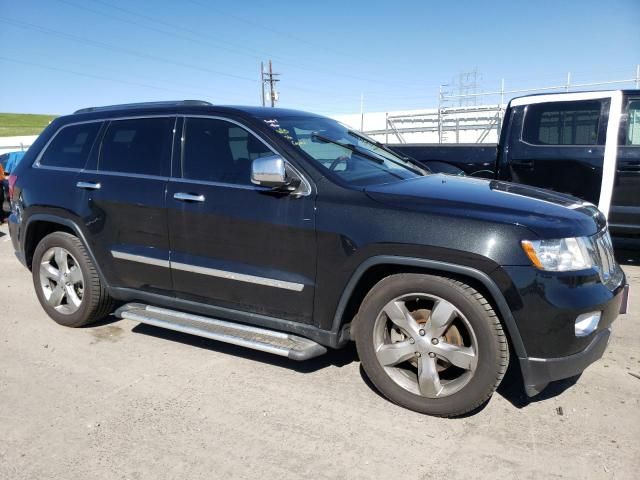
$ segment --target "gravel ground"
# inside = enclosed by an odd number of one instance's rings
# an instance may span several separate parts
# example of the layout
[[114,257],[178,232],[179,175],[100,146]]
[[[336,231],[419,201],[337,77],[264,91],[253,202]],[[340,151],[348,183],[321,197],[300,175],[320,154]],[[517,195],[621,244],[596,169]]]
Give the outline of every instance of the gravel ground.
[[30,274],[14,258],[5,225],[0,228],[0,286],[4,294],[0,316],[0,479],[70,479],[329,478],[448,478],[596,478],[637,479],[640,464],[640,267],[632,261],[624,267],[632,285],[632,313],[618,318],[606,356],[577,379],[555,383],[539,398],[529,402],[515,381],[503,384],[485,408],[465,418],[450,420],[427,417],[396,407],[377,394],[362,374],[354,349],[341,350],[302,364],[251,351],[113,318],[98,326],[76,330],[59,327],[42,312],[33,292]]

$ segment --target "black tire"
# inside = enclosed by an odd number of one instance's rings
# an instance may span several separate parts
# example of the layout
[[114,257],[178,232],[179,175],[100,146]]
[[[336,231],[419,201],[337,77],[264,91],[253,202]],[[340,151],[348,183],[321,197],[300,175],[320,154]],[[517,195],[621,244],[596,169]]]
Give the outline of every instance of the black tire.
[[[363,300],[354,324],[356,345],[363,368],[369,378],[382,394],[394,403],[417,412],[442,417],[456,417],[472,411],[484,404],[492,395],[500,383],[507,369],[509,358],[508,342],[499,319],[486,298],[472,287],[454,279],[438,276],[418,274],[397,274],[385,278],[375,285]],[[377,319],[385,305],[400,296],[421,293],[436,296],[454,305],[464,316],[473,330],[476,341],[477,364],[469,381],[458,391],[442,398],[429,398],[412,392],[402,387],[392,379],[378,359],[374,342],[374,327]]]
[[[54,232],[44,237],[37,246],[34,253],[32,265],[32,274],[34,286],[39,301],[46,313],[58,324],[69,327],[81,327],[95,322],[109,315],[113,310],[115,304],[101,281],[94,264],[91,260],[86,249],[80,240],[75,236],[65,232]],[[61,313],[47,303],[40,279],[41,271],[39,267],[46,252],[53,247],[62,247],[72,255],[81,271],[83,276],[84,289],[80,305],[76,311],[69,314]]]

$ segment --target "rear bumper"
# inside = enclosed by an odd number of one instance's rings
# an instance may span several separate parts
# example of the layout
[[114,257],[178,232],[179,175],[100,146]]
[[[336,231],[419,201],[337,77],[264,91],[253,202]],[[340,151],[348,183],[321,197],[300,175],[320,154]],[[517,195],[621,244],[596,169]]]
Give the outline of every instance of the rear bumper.
[[524,381],[525,391],[528,396],[534,396],[541,392],[550,382],[571,377],[580,374],[590,365],[602,357],[608,344],[610,334],[612,329],[608,328],[596,333],[590,344],[582,351],[566,357],[542,359],[540,358],[521,358],[519,359]]
[[9,232],[12,243],[16,256],[21,263],[26,267],[27,265],[25,255],[20,243],[19,238],[21,224],[17,220],[15,214],[11,214],[8,219]]

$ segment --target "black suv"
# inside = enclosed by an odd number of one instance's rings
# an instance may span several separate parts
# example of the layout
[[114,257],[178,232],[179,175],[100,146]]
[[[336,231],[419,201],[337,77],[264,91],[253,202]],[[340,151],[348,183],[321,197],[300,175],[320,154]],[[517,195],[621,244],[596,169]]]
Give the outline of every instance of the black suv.
[[197,100],[91,108],[54,120],[29,150],[12,178],[10,232],[18,258],[32,271],[35,290],[44,310],[58,323],[72,327],[87,325],[115,311],[120,317],[303,360],[355,341],[364,369],[377,388],[392,401],[416,411],[447,417],[471,411],[488,399],[502,379],[510,359],[519,363],[528,395],[534,395],[553,380],[576,375],[604,353],[613,320],[626,306],[627,288],[623,272],[614,259],[605,219],[595,206],[556,192],[502,182],[431,174],[421,166],[329,118],[292,110],[245,107],[218,107]]

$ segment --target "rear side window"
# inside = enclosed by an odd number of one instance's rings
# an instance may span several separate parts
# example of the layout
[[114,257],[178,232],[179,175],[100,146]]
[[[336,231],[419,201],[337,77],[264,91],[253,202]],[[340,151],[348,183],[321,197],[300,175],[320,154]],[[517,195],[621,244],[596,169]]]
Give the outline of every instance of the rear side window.
[[524,141],[537,145],[598,145],[602,102],[596,99],[596,101],[574,102],[554,102],[528,105],[526,112],[522,136]]
[[174,118],[168,117],[164,118],[149,118],[111,121],[102,140],[98,169],[102,171],[149,175],[162,176],[167,176],[169,169],[173,136]]
[[251,185],[250,176],[251,162],[258,157],[274,155],[272,151],[255,136],[237,125],[223,120],[203,118],[187,118],[185,125],[185,141],[182,162],[182,178],[196,180],[245,185]]
[[42,155],[39,161],[40,165],[57,167],[74,168],[80,169],[84,167],[101,125],[101,122],[95,122],[64,127],[57,133]]

